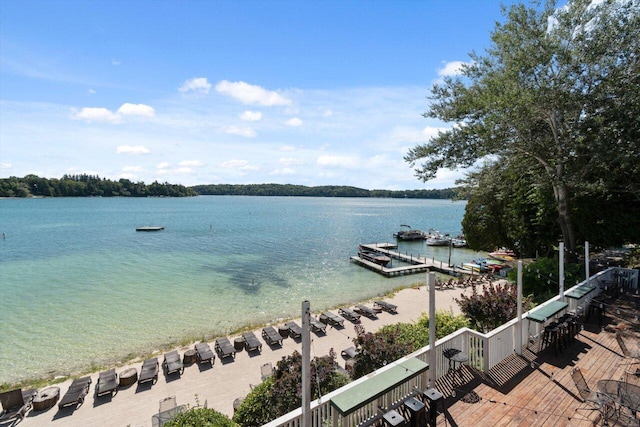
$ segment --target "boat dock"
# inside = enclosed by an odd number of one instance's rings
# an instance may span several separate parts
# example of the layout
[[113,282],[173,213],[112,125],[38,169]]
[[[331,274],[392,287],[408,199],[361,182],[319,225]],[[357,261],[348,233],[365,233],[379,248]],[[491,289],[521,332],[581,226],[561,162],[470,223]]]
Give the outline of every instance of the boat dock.
[[363,259],[357,256],[352,256],[350,260],[387,277],[392,277],[400,275],[415,274],[430,271],[436,271],[454,276],[458,275],[465,271],[458,267],[452,266],[448,266],[447,263],[410,254],[403,254],[391,249],[397,249],[397,245],[388,243],[378,243],[374,244],[361,244],[363,248],[383,254],[393,259],[397,259],[410,264],[406,266],[388,268]]

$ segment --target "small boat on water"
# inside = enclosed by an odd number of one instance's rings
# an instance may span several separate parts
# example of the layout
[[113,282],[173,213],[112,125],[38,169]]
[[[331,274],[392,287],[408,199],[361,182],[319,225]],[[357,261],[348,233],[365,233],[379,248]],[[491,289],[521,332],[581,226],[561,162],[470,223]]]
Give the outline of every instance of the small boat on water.
[[424,231],[412,229],[409,225],[401,224],[401,230],[392,235],[399,240],[409,240],[407,241],[416,240],[423,240],[427,237]]
[[368,250],[360,246],[359,248],[358,255],[360,258],[379,265],[383,266],[387,266],[391,262],[391,258],[387,256],[382,253]]
[[164,227],[162,226],[142,226],[144,227],[140,227],[136,228],[136,231],[147,232],[159,231],[164,230]]
[[432,229],[430,229],[426,240],[426,244],[430,246],[449,246],[452,241],[451,237],[447,234],[442,235],[439,231],[435,231]]
[[462,266],[464,268],[472,271],[473,272],[481,273],[486,271],[486,268],[483,266],[473,262],[469,263],[463,263]]
[[489,257],[495,259],[502,261],[512,261],[516,259],[516,255],[514,251],[505,248],[501,248],[496,251],[492,252],[488,254]]
[[485,267],[485,269],[490,270],[499,270],[505,267],[505,265],[502,261],[494,260],[483,258],[478,258],[471,261],[475,264]]

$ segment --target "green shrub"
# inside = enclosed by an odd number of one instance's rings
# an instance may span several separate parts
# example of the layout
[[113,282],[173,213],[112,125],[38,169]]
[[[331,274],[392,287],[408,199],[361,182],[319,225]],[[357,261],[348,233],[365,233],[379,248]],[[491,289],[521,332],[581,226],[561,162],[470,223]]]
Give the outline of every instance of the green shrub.
[[180,413],[174,418],[164,425],[167,427],[237,427],[238,425],[227,416],[212,409],[200,407],[196,407],[184,412]]

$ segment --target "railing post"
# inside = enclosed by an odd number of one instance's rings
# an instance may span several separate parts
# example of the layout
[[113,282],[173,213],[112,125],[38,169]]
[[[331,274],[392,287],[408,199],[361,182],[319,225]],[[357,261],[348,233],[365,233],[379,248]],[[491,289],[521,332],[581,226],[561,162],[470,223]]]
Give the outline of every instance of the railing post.
[[489,370],[490,362],[489,364],[489,359],[491,351],[490,352],[489,338],[485,336],[483,336],[482,340],[483,346],[482,353],[483,357],[482,358],[483,364],[482,368],[483,372],[487,373]]

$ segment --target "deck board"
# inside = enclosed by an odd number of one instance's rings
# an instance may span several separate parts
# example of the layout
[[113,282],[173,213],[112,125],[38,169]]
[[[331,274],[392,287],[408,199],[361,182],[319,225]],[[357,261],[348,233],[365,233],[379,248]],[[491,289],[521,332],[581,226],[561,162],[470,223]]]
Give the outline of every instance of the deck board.
[[[510,427],[515,426],[591,426],[598,415],[597,411],[579,410],[587,407],[581,400],[571,377],[571,371],[576,367],[580,368],[589,386],[595,390],[597,381],[608,378],[621,379],[632,359],[625,358],[615,338],[615,330],[624,326],[626,339],[630,350],[637,351],[636,346],[640,339],[640,324],[635,319],[640,300],[632,301],[625,316],[607,310],[602,329],[599,324],[599,319],[592,319],[584,324],[584,329],[556,356],[550,347],[538,352],[537,342],[531,347],[532,351],[524,350],[522,356],[513,356],[489,373],[474,372],[466,365],[463,371],[464,383],[457,388],[456,397],[451,396],[451,379],[446,376],[438,380],[436,386],[446,396],[447,421],[443,415],[438,417],[438,426]],[[482,399],[476,403],[465,403],[461,398],[472,390]],[[533,370],[530,365],[532,361],[536,364]]]

